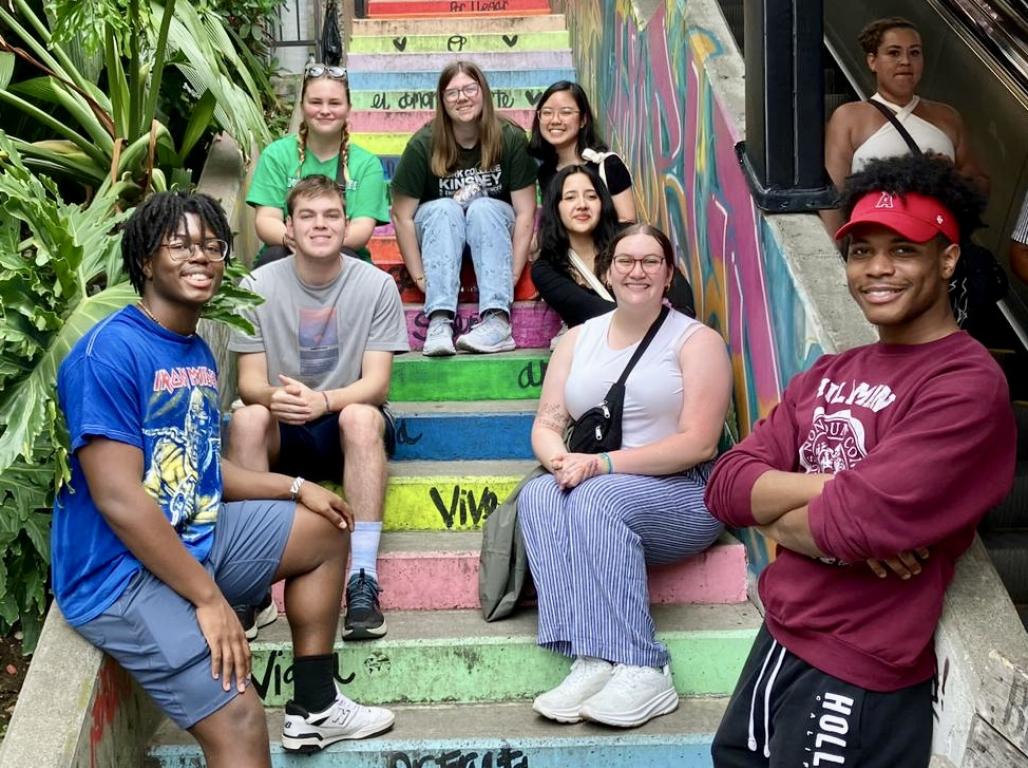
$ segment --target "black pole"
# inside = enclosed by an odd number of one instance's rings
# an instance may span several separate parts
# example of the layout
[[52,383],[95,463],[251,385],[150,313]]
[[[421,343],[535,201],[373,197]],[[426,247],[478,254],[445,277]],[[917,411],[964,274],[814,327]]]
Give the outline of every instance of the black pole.
[[822,47],[822,0],[746,0],[744,10],[746,125],[746,141],[738,143],[736,150],[758,207],[769,212],[809,211],[833,206],[835,195],[824,168],[824,115]]

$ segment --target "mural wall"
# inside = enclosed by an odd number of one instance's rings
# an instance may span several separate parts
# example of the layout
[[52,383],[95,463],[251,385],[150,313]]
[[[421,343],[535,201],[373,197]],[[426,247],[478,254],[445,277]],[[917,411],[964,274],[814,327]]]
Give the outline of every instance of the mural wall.
[[[771,410],[791,377],[808,366],[822,353],[773,232],[754,206],[733,149],[740,137],[717,100],[703,67],[709,58],[725,55],[723,44],[712,31],[687,25],[684,12],[686,0],[664,0],[649,19],[637,20],[631,1],[577,0],[566,4],[579,79],[593,100],[603,132],[614,150],[622,154],[634,177],[641,219],[660,225],[675,240],[683,267],[695,291],[699,317],[720,331],[730,345],[735,377],[735,408],[740,434],[747,434],[752,424]],[[758,534],[747,541],[752,563],[759,568],[768,561],[767,546]]]

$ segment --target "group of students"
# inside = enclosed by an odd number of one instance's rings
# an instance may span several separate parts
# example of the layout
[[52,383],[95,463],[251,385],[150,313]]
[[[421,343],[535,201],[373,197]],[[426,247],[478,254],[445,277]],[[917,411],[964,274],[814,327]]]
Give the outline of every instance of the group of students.
[[[666,303],[678,266],[667,235],[633,219],[628,171],[597,141],[584,92],[570,83],[556,83],[539,102],[531,141],[495,116],[482,72],[462,62],[440,76],[435,120],[412,139],[394,178],[392,217],[409,271],[424,291],[437,354],[507,349],[512,286],[531,252],[535,170],[527,151],[541,155],[546,200],[533,276],[569,326],[548,364],[530,441],[545,471],[521,490],[519,517],[539,598],[539,644],[574,659],[567,679],[532,703],[546,719],[634,727],[677,708],[679,699],[650,613],[646,566],[682,560],[711,546],[726,525],[758,528],[781,547],[759,581],[765,620],[713,745],[718,767],[791,765],[928,766],[931,731],[932,637],[956,560],[973,538],[976,523],[1013,482],[1014,426],[1004,377],[987,352],[956,325],[946,294],[964,236],[976,225],[984,203],[978,191],[947,161],[928,155],[874,161],[847,181],[839,238],[851,296],[880,334],[880,343],[823,358],[789,385],[778,408],[714,464],[731,393],[732,366],[721,335]],[[89,330],[60,367],[57,388],[71,438],[72,479],[55,502],[52,551],[54,595],[69,624],[129,671],[174,721],[198,738],[209,766],[271,765],[263,707],[250,681],[250,650],[233,606],[266,604],[271,583],[282,579],[293,646],[293,698],[285,708],[282,743],[290,751],[315,751],[339,740],[373,736],[393,726],[392,712],[355,703],[336,688],[333,646],[344,589],[348,598],[343,637],[368,640],[386,634],[375,567],[393,422],[385,405],[393,355],[408,348],[397,286],[387,274],[355,257],[385,215],[375,170],[358,175],[344,125],[349,103],[343,70],[315,66],[304,82],[305,130],[265,153],[253,188],[257,190],[273,168],[284,199],[251,191],[262,239],[292,254],[257,268],[246,284],[268,300],[247,314],[255,333],[232,335],[244,407],[234,412],[222,447],[217,364],[196,330],[204,305],[216,294],[231,252],[231,233],[221,207],[202,194],[160,193],[140,205],[126,223],[121,252],[141,299]],[[654,328],[625,385],[621,448],[598,454],[568,451],[566,428],[601,400]],[[475,263],[483,321],[465,336],[452,340],[460,257],[466,244]],[[311,480],[338,480],[342,472],[346,501]]]

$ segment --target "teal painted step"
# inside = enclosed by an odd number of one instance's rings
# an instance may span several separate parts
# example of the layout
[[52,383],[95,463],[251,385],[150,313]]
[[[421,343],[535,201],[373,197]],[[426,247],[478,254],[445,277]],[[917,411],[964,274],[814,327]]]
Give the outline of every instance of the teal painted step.
[[[361,72],[349,71],[348,78],[353,90],[375,91],[434,90],[439,76],[439,71],[409,72]],[[575,69],[561,68],[532,70],[503,70],[486,72],[486,77],[491,87],[507,89],[544,88],[558,80],[576,81]]]
[[461,460],[471,456],[481,459],[533,459],[530,438],[537,400],[513,400],[489,404],[452,402],[396,403],[392,408],[397,420],[397,443],[393,460]]
[[550,352],[534,349],[510,352],[481,355],[464,353],[450,357],[426,357],[419,353],[409,353],[397,356],[394,360],[389,397],[392,402],[427,401],[520,400],[538,397]]
[[[376,642],[338,644],[338,679],[345,694],[363,703],[463,703],[528,699],[557,685],[568,672],[570,660],[536,646],[537,615],[534,611],[526,610],[503,622],[484,623],[478,611],[387,612],[389,634]],[[672,675],[680,695],[727,695],[732,691],[761,621],[751,604],[726,605],[666,605],[652,607],[659,639],[666,644],[671,656]],[[265,629],[251,646],[253,657],[253,682],[267,707],[283,706],[292,693],[292,656],[287,623],[281,619]]]
[[[528,701],[485,705],[395,706],[396,726],[385,735],[361,741],[339,742],[314,755],[299,757],[283,753],[279,744],[282,725],[281,710],[268,711],[268,729],[272,742],[272,765],[278,768],[301,766],[308,768],[443,768],[708,768],[712,765],[709,747],[727,704],[727,698],[685,698],[675,712],[655,719],[640,728],[623,731],[586,723],[569,726],[548,722],[531,711]],[[161,768],[199,768],[203,765],[200,750],[187,733],[166,722],[157,733],[150,755]]]

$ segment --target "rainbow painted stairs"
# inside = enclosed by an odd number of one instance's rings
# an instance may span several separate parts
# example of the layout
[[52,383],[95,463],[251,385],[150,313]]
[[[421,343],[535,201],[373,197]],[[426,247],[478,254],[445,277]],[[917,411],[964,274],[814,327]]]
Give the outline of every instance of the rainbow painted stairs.
[[[339,644],[338,682],[348,695],[364,703],[386,704],[396,710],[396,728],[379,738],[337,744],[311,757],[287,755],[280,748],[282,709],[292,690],[290,636],[283,616],[254,642],[254,682],[266,705],[274,765],[410,768],[545,768],[619,765],[646,768],[710,766],[709,744],[760,620],[747,600],[744,547],[728,536],[706,553],[683,564],[651,571],[650,589],[659,636],[670,648],[676,685],[683,699],[678,711],[632,731],[618,731],[587,724],[559,726],[533,714],[530,699],[557,684],[568,671],[570,661],[539,649],[535,643],[536,613],[530,605],[508,620],[486,625],[478,611],[477,579],[481,524],[532,465],[529,432],[553,334],[560,320],[540,302],[529,300],[535,291],[527,279],[519,283],[513,321],[519,350],[508,354],[429,359],[416,352],[396,358],[391,393],[400,432],[387,493],[383,544],[378,567],[389,634],[375,642]],[[537,96],[555,79],[574,79],[565,20],[538,0],[451,2],[370,0],[369,19],[356,21],[348,60],[353,91],[352,139],[384,157],[390,171],[408,136],[431,116],[435,75],[457,52],[483,65],[506,114],[526,126]],[[372,242],[373,260],[394,275],[404,297],[412,348],[420,349],[426,324],[419,294],[404,270],[391,232],[383,227]],[[149,751],[154,764],[171,768],[202,765],[201,753],[188,735],[165,722]],[[461,299],[475,301],[473,276],[468,273]],[[461,306],[460,326],[474,321],[474,307]],[[281,608],[281,584],[275,594]]]

